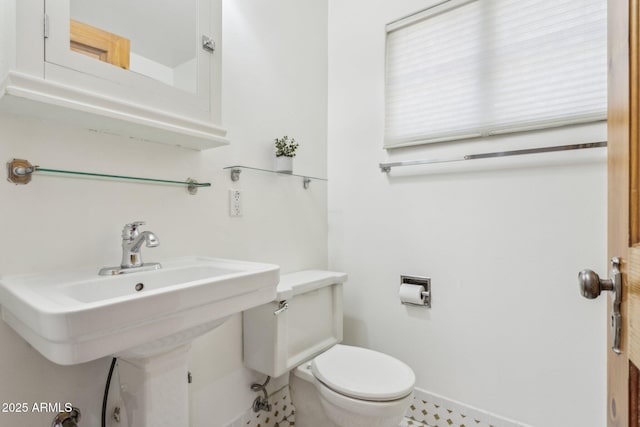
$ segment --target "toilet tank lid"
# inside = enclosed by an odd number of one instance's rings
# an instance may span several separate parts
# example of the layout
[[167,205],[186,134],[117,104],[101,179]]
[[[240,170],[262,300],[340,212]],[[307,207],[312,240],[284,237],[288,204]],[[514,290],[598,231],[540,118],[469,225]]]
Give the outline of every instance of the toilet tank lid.
[[306,270],[284,274],[280,276],[280,281],[277,288],[277,299],[281,301],[289,299],[295,295],[303,293],[334,284],[344,283],[348,277],[346,273],[323,270]]

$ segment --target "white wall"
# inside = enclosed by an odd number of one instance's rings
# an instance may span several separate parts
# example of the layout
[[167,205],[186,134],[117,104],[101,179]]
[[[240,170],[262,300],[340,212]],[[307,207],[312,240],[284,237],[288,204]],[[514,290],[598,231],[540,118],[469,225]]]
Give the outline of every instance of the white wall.
[[[606,167],[603,150],[473,162],[473,164],[394,169],[390,177],[381,173],[377,166],[380,161],[428,158],[454,153],[492,151],[534,142],[528,137],[498,138],[471,148],[468,143],[382,151],[384,128],[384,24],[426,7],[430,3],[423,0],[381,1],[329,0],[329,262],[332,269],[348,272],[350,278],[345,287],[345,342],[381,350],[404,360],[417,372],[417,387],[499,415],[540,427],[601,426],[605,424],[606,386],[606,317],[604,300],[588,301],[579,296],[576,278],[578,270],[589,267],[606,275]],[[400,274],[432,276],[433,306],[431,310],[401,306],[397,294]],[[540,146],[606,138],[605,125],[585,126],[573,134],[564,129],[542,135]]]
[[[120,259],[120,230],[126,222],[143,219],[159,237],[162,245],[153,249],[143,248],[143,259],[151,261],[192,254],[253,260],[280,264],[284,272],[307,268],[327,267],[327,183],[315,181],[304,191],[300,179],[244,171],[238,183],[232,183],[223,167],[238,163],[260,167],[271,168],[273,139],[286,133],[302,142],[294,167],[297,171],[326,177],[326,2],[281,0],[266,4],[259,0],[224,0],[223,83],[223,118],[233,145],[204,152],[195,152],[50,124],[11,115],[0,115],[0,159],[25,158],[44,167],[177,179],[192,177],[213,183],[213,187],[190,197],[183,188],[37,175],[27,187],[0,183],[0,241],[0,273],[5,274],[71,269],[89,265],[98,267],[117,264]],[[72,367],[57,366],[45,359],[0,321],[0,402],[72,402],[83,410],[83,425],[97,427],[104,384],[110,358]],[[249,391],[250,380],[261,379],[242,367],[240,316],[235,316],[223,326],[194,342],[191,367],[195,379],[191,386],[192,426],[221,426],[248,408],[256,394]],[[50,425],[52,414],[0,414],[0,425]],[[244,217],[228,217],[228,188],[239,188],[243,191]]]
[[4,80],[5,77],[9,70],[9,67],[15,63],[15,50],[11,48],[12,43],[8,34],[13,34],[15,25],[15,19],[16,13],[14,4],[11,2],[0,2],[0,25],[8,32],[0,31],[0,79]]
[[155,61],[149,59],[133,52],[130,52],[130,62],[129,71],[147,76],[171,86],[176,86],[174,80],[174,69]]

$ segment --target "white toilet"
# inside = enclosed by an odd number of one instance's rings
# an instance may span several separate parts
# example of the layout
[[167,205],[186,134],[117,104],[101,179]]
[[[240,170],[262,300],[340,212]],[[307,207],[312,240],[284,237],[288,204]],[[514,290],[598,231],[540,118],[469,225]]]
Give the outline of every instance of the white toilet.
[[411,368],[402,362],[388,355],[368,349],[338,344],[343,338],[342,284],[347,280],[347,274],[327,271],[310,270],[281,275],[277,291],[277,301],[243,312],[244,363],[247,367],[273,377],[278,377],[292,371],[290,380],[292,401],[296,411],[296,427],[397,427],[413,398],[415,376]]

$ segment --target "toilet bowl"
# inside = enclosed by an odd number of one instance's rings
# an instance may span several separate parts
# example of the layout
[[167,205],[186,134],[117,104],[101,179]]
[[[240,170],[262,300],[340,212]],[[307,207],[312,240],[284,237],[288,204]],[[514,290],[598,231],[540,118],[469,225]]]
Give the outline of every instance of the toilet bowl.
[[343,312],[342,287],[347,278],[347,274],[320,270],[307,270],[281,276],[275,301],[243,312],[243,357],[245,366],[274,378],[290,373],[291,396],[296,415],[296,427],[397,427],[413,398],[415,375],[409,366],[389,355],[368,349],[340,344],[343,337]]
[[292,401],[296,411],[296,426],[303,427],[397,427],[413,398],[415,375],[407,365],[388,355],[364,348],[341,345],[336,345],[308,362],[303,364],[294,370],[290,380]]

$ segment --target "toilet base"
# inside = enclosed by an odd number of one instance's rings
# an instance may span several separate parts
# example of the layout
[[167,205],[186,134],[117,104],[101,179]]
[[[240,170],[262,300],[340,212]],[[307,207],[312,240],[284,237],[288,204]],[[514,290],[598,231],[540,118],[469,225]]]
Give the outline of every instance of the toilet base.
[[301,379],[292,372],[290,376],[290,386],[292,403],[295,409],[295,419],[296,427],[339,427],[328,418],[325,411],[320,402],[317,390],[313,383]]

